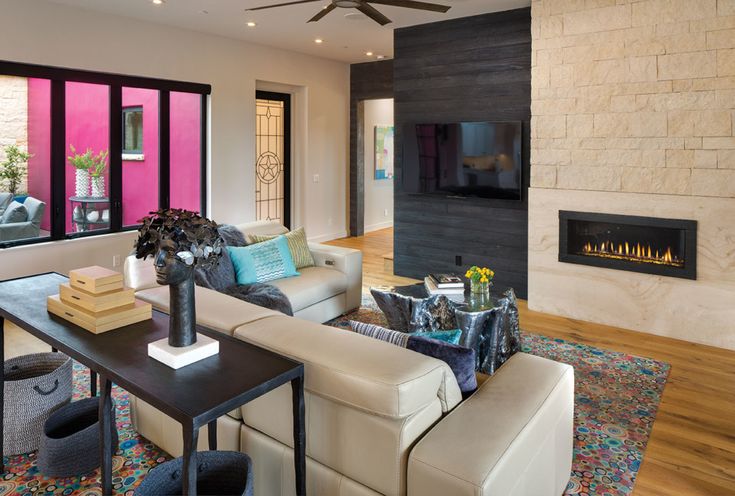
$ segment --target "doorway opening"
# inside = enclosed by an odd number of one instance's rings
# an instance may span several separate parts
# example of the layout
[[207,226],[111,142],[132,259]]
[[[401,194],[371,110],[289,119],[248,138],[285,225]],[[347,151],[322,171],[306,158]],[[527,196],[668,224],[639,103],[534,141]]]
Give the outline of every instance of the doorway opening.
[[363,149],[359,153],[363,153],[364,173],[364,233],[393,227],[394,165],[394,100],[390,98],[365,100],[363,104]]
[[291,94],[257,91],[256,96],[256,220],[276,220],[289,229],[291,222]]

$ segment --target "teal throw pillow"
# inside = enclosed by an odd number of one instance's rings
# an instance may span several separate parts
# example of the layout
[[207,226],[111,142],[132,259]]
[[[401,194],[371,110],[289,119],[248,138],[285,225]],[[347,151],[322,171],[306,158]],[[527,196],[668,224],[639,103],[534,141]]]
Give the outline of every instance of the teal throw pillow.
[[438,331],[420,332],[414,334],[418,336],[442,341],[456,345],[459,345],[462,332],[460,329],[455,329],[453,330]]
[[235,269],[237,284],[242,285],[266,282],[300,275],[297,271],[285,237],[281,235],[271,240],[243,247],[226,247]]

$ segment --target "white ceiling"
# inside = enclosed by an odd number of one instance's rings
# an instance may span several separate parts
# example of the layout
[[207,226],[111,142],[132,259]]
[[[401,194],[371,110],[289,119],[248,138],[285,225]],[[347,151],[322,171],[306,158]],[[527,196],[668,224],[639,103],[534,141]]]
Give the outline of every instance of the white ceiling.
[[[449,12],[445,14],[379,5],[373,5],[394,22],[382,27],[354,9],[336,9],[316,24],[306,22],[331,0],[319,0],[312,3],[277,8],[254,12],[245,12],[246,8],[282,3],[290,0],[166,0],[164,5],[156,6],[149,0],[49,0],[54,2],[136,19],[165,24],[295,51],[350,63],[374,60],[376,55],[393,56],[393,29],[403,27],[529,6],[531,0],[424,0],[452,6]],[[258,25],[252,29],[246,26],[247,21],[255,21]],[[318,37],[325,42],[319,45],[313,41]],[[375,53],[372,58],[365,54],[369,51]]]

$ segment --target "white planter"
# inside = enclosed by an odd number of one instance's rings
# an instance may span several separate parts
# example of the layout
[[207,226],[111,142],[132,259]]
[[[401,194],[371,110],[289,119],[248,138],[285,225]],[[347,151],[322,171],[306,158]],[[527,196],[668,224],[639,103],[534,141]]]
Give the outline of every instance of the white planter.
[[89,194],[89,186],[90,178],[88,170],[80,169],[76,169],[75,190],[75,196],[80,197],[87,197]]
[[91,197],[97,198],[101,198],[105,197],[105,180],[104,176],[95,176],[91,178]]

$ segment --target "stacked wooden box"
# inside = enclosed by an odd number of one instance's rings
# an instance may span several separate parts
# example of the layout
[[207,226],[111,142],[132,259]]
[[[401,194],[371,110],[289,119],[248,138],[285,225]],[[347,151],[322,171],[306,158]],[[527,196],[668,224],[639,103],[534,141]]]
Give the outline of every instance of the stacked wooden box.
[[99,266],[94,266],[71,271],[69,277],[69,283],[61,284],[59,294],[48,297],[47,303],[49,312],[67,320],[95,334],[102,333],[152,318],[152,306],[135,298],[134,290],[124,288],[122,274]]

